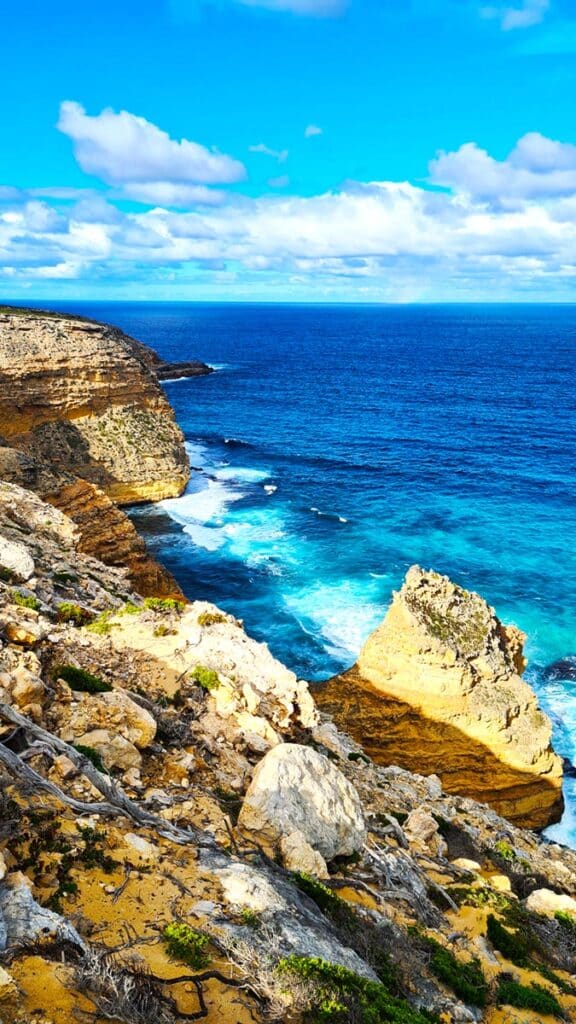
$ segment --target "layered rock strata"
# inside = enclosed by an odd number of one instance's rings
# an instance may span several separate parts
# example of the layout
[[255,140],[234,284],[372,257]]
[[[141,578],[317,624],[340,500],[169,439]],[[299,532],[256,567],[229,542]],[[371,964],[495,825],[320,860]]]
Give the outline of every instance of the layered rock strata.
[[441,575],[412,567],[383,622],[366,643],[354,668],[317,689],[317,702],[349,730],[369,754],[381,763],[394,763],[423,774],[438,773],[447,792],[464,794],[491,805],[507,818],[532,828],[541,828],[559,819],[562,808],[562,763],[551,747],[551,722],[539,708],[534,693],[521,676],[524,669],[523,636],[515,627],[505,627],[482,598],[464,590]]
[[5,308],[0,315],[0,479],[30,488],[68,514],[80,528],[80,548],[109,564],[127,568],[138,591],[145,595],[182,597],[181,591],[172,576],[147,553],[146,545],[118,505],[176,496],[183,491],[190,471],[182,437],[153,368],[163,365],[155,353],[116,329],[74,317]]

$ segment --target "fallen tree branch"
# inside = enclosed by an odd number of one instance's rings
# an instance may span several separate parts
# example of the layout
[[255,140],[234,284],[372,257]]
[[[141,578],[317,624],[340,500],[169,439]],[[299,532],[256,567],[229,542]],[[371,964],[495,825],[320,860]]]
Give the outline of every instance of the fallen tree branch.
[[106,800],[102,804],[79,801],[65,793],[61,788],[45,779],[31,768],[16,754],[0,743],[0,762],[16,777],[28,782],[32,787],[49,793],[81,814],[94,813],[109,817],[124,816],[135,822],[138,826],[151,828],[159,835],[179,845],[192,845],[209,849],[216,849],[215,839],[197,828],[183,829],[141,808],[125,794],[119,786],[95,767],[91,761],[72,746],[37,725],[5,703],[0,703],[0,717],[24,729],[52,750],[66,755]]

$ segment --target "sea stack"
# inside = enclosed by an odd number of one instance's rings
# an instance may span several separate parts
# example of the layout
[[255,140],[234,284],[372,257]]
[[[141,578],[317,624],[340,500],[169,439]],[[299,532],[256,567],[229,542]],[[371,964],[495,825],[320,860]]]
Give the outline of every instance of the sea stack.
[[454,584],[447,577],[415,567],[410,568],[400,592],[395,594],[383,624],[370,636],[353,668],[320,687],[316,697],[321,707],[331,712],[377,762],[397,765],[425,775],[438,774],[445,790],[487,803],[508,819],[525,827],[539,829],[560,819],[562,808],[562,763],[551,746],[551,723],[539,707],[534,693],[522,676],[526,664],[523,655],[524,636],[515,626],[504,626],[483,598]]

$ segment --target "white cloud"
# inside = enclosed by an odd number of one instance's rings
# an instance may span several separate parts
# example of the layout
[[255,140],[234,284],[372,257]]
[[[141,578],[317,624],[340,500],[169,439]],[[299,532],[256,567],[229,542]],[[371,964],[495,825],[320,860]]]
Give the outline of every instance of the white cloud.
[[540,197],[562,196],[576,193],[576,146],[549,139],[539,133],[531,132],[522,137],[505,160],[498,161],[475,143],[466,143],[456,151],[448,153],[442,152],[430,164],[431,182],[475,197],[481,200],[504,202],[514,199],[534,199]]
[[265,155],[275,159],[280,163],[284,163],[287,159],[289,155],[289,151],[285,149],[283,150],[275,150],[262,143],[249,146],[249,151],[253,153]]
[[470,298],[533,294],[573,296],[576,282],[576,146],[531,133],[522,137],[505,160],[497,160],[473,142],[437,157],[430,167],[433,181],[444,186],[445,192],[397,181],[350,182],[338,190],[310,196],[270,193],[256,197],[218,190],[219,204],[209,205],[200,193],[192,210],[176,211],[173,194],[147,193],[155,205],[128,211],[116,203],[118,185],[106,193],[86,194],[68,207],[57,201],[6,188],[0,191],[0,274],[22,283],[74,276],[75,283],[125,280],[127,288],[164,288],[168,280],[177,281],[183,297],[223,288],[227,295],[249,296],[395,299],[399,297]]
[[305,128],[304,135],[305,138],[309,138],[323,134],[323,129],[314,124],[310,124]]
[[550,0],[523,0],[520,6],[493,6],[482,8],[483,17],[496,19],[500,21],[502,29],[506,31],[530,27],[542,22],[550,8]]
[[80,104],[72,101],[66,101],[61,104],[57,128],[73,140],[75,157],[83,170],[109,184],[123,187],[128,195],[134,186],[201,185],[220,185],[239,181],[245,177],[245,168],[239,161],[192,141],[171,139],[167,133],[145,119],[125,111],[117,113],[108,107],[96,116],[89,116]]

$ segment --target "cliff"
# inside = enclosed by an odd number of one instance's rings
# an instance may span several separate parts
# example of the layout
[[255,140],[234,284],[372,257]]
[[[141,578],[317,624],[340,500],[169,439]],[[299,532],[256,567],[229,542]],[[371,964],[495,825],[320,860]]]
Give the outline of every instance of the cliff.
[[318,689],[317,701],[351,732],[379,763],[394,763],[423,774],[438,773],[446,790],[488,803],[506,817],[526,827],[539,828],[559,819],[562,809],[562,764],[551,748],[551,723],[539,708],[534,693],[521,676],[524,669],[523,636],[515,627],[505,627],[482,598],[464,590],[442,576],[413,567],[394,599],[384,621],[366,643],[353,669]]
[[40,464],[47,464],[59,471],[67,471],[98,486],[117,504],[159,500],[181,494],[187,482],[189,470],[181,433],[154,372],[142,357],[143,347],[113,327],[72,317],[17,311],[0,313],[0,433],[13,447],[25,450]]
[[212,1024],[311,1024],[443,1024],[471,1022],[537,1024],[551,1015],[568,1020],[575,1016],[576,854],[519,829],[482,804],[444,792],[439,779],[373,763],[353,741],[319,714],[307,685],[250,638],[233,618],[205,602],[144,601],[131,590],[127,575],[82,552],[79,530],[68,517],[16,484],[0,484],[0,1013],[4,1024],[61,1024],[115,1021],[125,1024],[178,1024],[194,1018]]
[[118,506],[138,501],[152,501],[181,494],[190,473],[182,436],[153,369],[164,365],[153,352],[115,328],[70,316],[3,307],[0,311],[0,479],[28,487],[67,513],[79,526],[82,550],[95,555],[108,564],[127,567],[135,587],[144,595],[182,597],[181,591],[169,573],[152,559],[131,523]]

